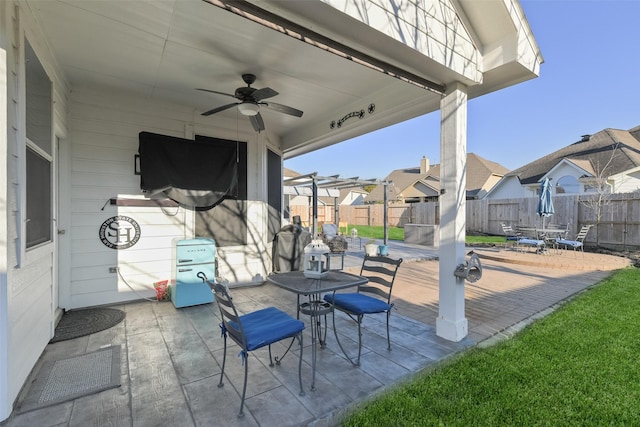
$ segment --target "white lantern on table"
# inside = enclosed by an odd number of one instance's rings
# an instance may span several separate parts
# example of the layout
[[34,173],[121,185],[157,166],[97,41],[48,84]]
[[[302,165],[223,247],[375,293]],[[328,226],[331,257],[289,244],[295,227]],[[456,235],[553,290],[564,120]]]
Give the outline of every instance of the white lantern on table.
[[303,265],[304,269],[303,272],[306,278],[320,278],[324,277],[329,273],[328,269],[328,260],[330,249],[322,240],[317,239],[310,242],[304,249],[304,260]]

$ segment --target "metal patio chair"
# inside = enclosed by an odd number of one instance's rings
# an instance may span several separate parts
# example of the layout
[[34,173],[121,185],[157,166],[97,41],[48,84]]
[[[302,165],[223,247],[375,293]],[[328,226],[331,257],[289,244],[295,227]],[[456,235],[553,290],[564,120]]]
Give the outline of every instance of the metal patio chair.
[[505,248],[507,248],[510,242],[512,245],[516,244],[520,237],[522,237],[519,233],[515,231],[511,225],[507,225],[506,223],[501,223],[501,225],[503,232],[505,236]]
[[[274,366],[271,350],[271,344],[288,338],[297,339],[300,346],[300,352],[298,368],[300,395],[304,395],[301,376],[303,353],[303,331],[305,327],[303,322],[274,307],[269,307],[242,315],[238,314],[226,284],[208,282],[214,293],[216,302],[220,310],[222,320],[220,324],[224,341],[224,350],[222,366],[218,387],[224,387],[223,379],[226,364],[227,346],[227,335],[241,348],[240,354],[244,368],[244,378],[239,417],[245,416],[243,411],[246,393],[248,372],[248,353],[266,346],[269,348],[269,354],[270,366]],[[280,364],[277,356],[276,363]]]
[[563,239],[556,239],[556,244],[559,246],[564,246],[565,250],[569,248],[569,247],[573,248],[575,254],[579,248],[582,253],[584,252],[584,241],[589,231],[594,225],[583,225],[580,230],[576,236],[575,240]]
[[[393,286],[398,269],[402,262],[402,258],[394,259],[383,256],[371,256],[365,255],[360,274],[369,280],[368,284],[360,285],[355,293],[334,293],[324,295],[324,300],[332,304],[334,309],[332,313],[334,334],[340,348],[347,359],[355,366],[359,366],[362,348],[362,323],[364,316],[368,314],[386,313],[386,323],[388,350],[391,350],[389,326],[389,319],[393,305],[390,300]],[[336,309],[346,313],[358,326],[358,354],[355,362],[346,352],[340,341],[336,327],[335,314]]]

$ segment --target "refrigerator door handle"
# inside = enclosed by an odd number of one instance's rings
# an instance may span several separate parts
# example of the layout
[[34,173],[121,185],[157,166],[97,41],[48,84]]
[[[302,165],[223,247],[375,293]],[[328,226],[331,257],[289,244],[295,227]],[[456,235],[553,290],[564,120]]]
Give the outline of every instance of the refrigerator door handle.
[[186,272],[194,270],[191,268],[181,268],[177,270],[179,271],[177,272],[183,273],[181,272]]
[[183,263],[181,264],[188,263],[189,263],[193,261],[192,259],[180,259],[179,258],[178,263]]

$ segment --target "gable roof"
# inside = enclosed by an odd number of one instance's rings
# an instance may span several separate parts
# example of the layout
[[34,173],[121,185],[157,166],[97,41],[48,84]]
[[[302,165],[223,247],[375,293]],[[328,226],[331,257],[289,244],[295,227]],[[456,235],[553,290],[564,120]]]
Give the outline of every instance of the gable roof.
[[[420,174],[420,166],[416,167],[394,170],[385,178],[385,181],[391,181],[392,185],[389,186],[388,195],[389,200],[395,200],[400,198],[400,194],[405,193],[409,188],[423,185],[432,190],[433,194],[424,193],[424,197],[437,197],[440,191],[440,178],[441,164],[429,165],[428,171],[424,174]],[[482,189],[484,185],[491,176],[496,176],[501,177],[507,173],[508,169],[497,163],[486,159],[474,153],[467,153],[467,174],[466,185],[467,197],[474,197]],[[373,202],[382,201],[384,196],[383,191],[383,186],[378,185],[374,188],[366,199],[367,202]]]
[[[608,128],[591,135],[585,135],[581,140],[516,169],[506,175],[513,176],[518,176],[522,185],[533,184],[539,182],[541,178],[563,160],[569,161],[592,175],[598,175],[606,165],[606,175],[610,176],[640,166],[640,126],[627,131]],[[618,148],[612,157],[612,148],[619,144]]]

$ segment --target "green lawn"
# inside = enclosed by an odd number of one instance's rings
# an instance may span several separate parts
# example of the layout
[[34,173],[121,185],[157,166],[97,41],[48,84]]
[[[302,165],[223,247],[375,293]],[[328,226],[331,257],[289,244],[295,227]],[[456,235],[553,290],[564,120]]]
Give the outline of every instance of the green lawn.
[[[384,228],[380,226],[349,225],[348,229],[350,233],[351,228],[356,228],[359,236],[363,238],[380,239],[384,239]],[[505,240],[504,236],[466,236],[466,244],[481,243],[489,243],[504,244]],[[404,241],[404,229],[397,227],[389,227],[388,230],[389,236],[389,240],[395,240]],[[344,230],[342,230],[343,234]]]
[[485,349],[472,349],[428,372],[423,372],[413,381],[388,392],[361,408],[345,421],[344,426],[606,426],[640,426],[640,362],[640,291],[640,269],[629,268],[621,270],[550,315],[526,328],[514,338]]

